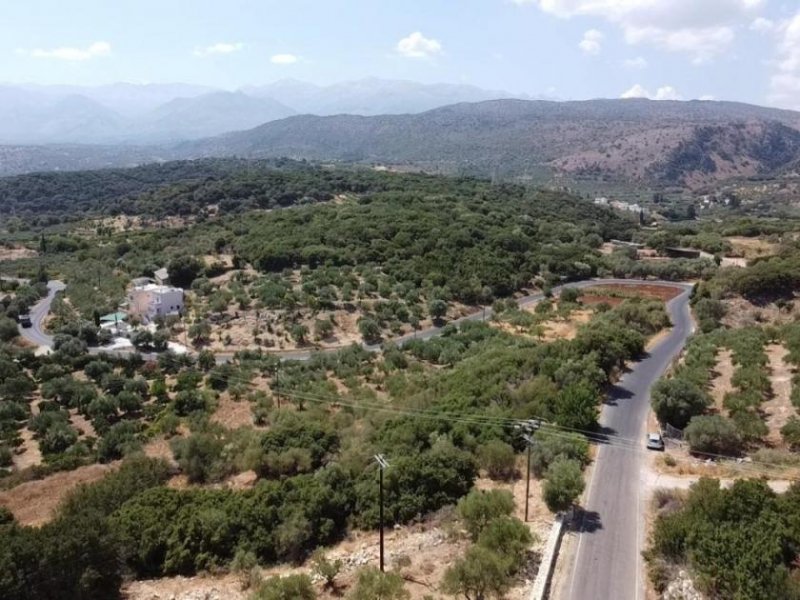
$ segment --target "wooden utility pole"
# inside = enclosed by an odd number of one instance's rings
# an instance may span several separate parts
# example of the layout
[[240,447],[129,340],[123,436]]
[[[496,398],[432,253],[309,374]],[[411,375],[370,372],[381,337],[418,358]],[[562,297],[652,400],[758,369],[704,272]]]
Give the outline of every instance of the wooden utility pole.
[[531,460],[531,449],[534,442],[533,438],[530,435],[526,434],[522,436],[526,443],[527,449],[527,457],[526,480],[525,508],[524,520],[527,524],[529,515],[529,496],[530,482]]
[[379,513],[380,535],[380,548],[379,553],[380,559],[380,571],[384,572],[384,495],[384,470],[390,465],[382,454],[379,454],[374,457],[379,467]]

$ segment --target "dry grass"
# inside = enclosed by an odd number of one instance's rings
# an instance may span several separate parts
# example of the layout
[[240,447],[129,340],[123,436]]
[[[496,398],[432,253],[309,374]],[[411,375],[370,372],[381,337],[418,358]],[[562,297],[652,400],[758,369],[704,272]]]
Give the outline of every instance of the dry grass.
[[39,254],[34,250],[21,246],[13,245],[9,247],[8,246],[0,245],[0,261],[11,261],[36,257]]
[[0,491],[0,505],[4,506],[12,512],[19,523],[23,525],[40,526],[46,523],[52,519],[58,506],[69,493],[80,485],[92,483],[102,479],[107,473],[119,467],[120,462],[106,464],[96,464],[80,467],[72,471],[56,473],[40,480],[26,482],[6,491]]
[[220,396],[216,409],[211,417],[211,421],[219,424],[228,429],[236,429],[240,427],[254,427],[253,416],[250,403],[244,399],[237,401],[232,398],[227,391]]
[[590,321],[594,311],[590,309],[580,309],[571,312],[569,316],[565,319],[559,319],[549,320],[542,323],[543,333],[542,340],[546,342],[551,342],[560,339],[570,340],[574,339],[580,326]]
[[726,238],[732,247],[731,256],[740,257],[747,259],[751,259],[759,257],[773,255],[778,252],[779,244],[759,238],[755,238],[735,236]]

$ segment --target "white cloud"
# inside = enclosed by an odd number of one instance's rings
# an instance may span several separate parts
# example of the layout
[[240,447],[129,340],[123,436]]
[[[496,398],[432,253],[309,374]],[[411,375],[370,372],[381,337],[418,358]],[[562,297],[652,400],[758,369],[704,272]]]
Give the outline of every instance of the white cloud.
[[716,96],[709,94],[705,94],[707,95],[701,95],[698,99],[698,100],[703,101],[712,101],[716,100]]
[[771,90],[769,100],[773,103],[791,108],[800,109],[800,11],[795,16],[780,23],[776,29],[780,35],[777,47],[777,59],[775,63],[775,71],[771,77],[770,86]]
[[635,84],[629,89],[621,94],[620,98],[626,99],[635,98],[650,98],[650,93],[639,83]]
[[623,61],[623,67],[630,69],[643,69],[647,67],[648,63],[646,59],[640,56],[634,58],[630,58]]
[[441,52],[442,46],[438,40],[431,38],[426,38],[421,32],[417,31],[412,33],[398,42],[396,46],[396,51],[401,55],[408,58],[429,58]]
[[239,42],[235,43],[230,43],[220,42],[203,48],[196,48],[193,52],[195,56],[202,57],[213,55],[228,55],[240,51],[244,48],[244,44]]
[[674,87],[667,85],[658,88],[655,94],[651,94],[647,89],[640,84],[637,83],[619,96],[624,99],[637,98],[644,98],[652,100],[680,100],[683,98]]
[[299,61],[299,57],[292,54],[285,53],[273,55],[270,59],[270,62],[274,64],[281,65],[288,65],[297,63]]
[[602,48],[602,42],[604,39],[604,34],[596,29],[589,29],[583,34],[583,38],[579,44],[579,48],[586,54],[595,55],[599,54]]
[[99,41],[93,43],[86,48],[68,47],[62,47],[51,49],[45,49],[37,48],[29,51],[22,49],[16,49],[16,54],[26,54],[35,58],[52,59],[76,62],[81,61],[85,61],[94,58],[107,56],[111,54],[111,48],[110,43]]
[[599,17],[620,27],[627,42],[631,44],[649,44],[669,51],[686,53],[692,57],[695,63],[708,62],[727,49],[735,37],[735,29],[739,24],[750,22],[767,0],[536,0],[513,0],[517,4],[535,4],[542,11],[561,18],[585,17]]
[[761,33],[766,33],[770,32],[774,29],[775,25],[773,21],[769,19],[762,17],[758,17],[752,21],[749,27],[750,30],[755,31]]
[[658,88],[654,98],[656,100],[681,100],[682,97],[673,86],[663,86]]

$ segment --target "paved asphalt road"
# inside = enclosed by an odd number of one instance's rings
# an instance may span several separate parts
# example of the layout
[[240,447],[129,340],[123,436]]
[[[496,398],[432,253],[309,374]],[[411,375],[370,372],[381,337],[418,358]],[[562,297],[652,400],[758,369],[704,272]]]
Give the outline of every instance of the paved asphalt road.
[[674,328],[659,343],[618,382],[603,408],[600,423],[606,434],[633,440],[629,447],[620,447],[619,441],[612,444],[600,444],[582,513],[577,525],[577,544],[572,572],[563,597],[569,600],[636,600],[644,598],[643,568],[641,553],[644,543],[641,469],[645,453],[645,439],[650,389],[683,347],[693,328],[688,302],[691,286],[683,286],[686,290],[667,305]]
[[39,346],[52,347],[53,343],[53,339],[51,335],[46,334],[43,328],[43,322],[50,310],[51,305],[56,293],[65,289],[65,284],[59,281],[50,281],[48,284],[48,295],[31,308],[30,313],[32,326],[28,328],[24,328],[20,327],[20,333],[23,338]]

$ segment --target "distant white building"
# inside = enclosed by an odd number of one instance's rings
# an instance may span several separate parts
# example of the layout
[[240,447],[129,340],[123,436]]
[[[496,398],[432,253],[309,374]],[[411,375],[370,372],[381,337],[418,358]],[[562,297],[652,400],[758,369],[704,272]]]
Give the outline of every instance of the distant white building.
[[184,306],[184,293],[182,289],[151,282],[143,283],[137,280],[128,295],[127,311],[129,315],[138,316],[143,322],[148,323],[159,317],[182,313]]

